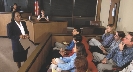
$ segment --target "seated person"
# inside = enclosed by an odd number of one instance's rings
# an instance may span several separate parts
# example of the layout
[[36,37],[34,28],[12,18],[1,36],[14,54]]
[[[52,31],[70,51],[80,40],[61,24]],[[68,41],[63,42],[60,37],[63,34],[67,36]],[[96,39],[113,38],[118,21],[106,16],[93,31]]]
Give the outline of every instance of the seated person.
[[75,64],[76,72],[90,72],[86,70],[88,70],[88,63],[86,57],[82,56],[77,56],[74,63]]
[[12,13],[14,11],[20,11],[22,10],[18,7],[17,3],[14,3],[14,4],[11,8]]
[[[88,65],[88,69],[92,72],[98,72],[97,68],[96,67],[92,61],[93,59],[92,53],[89,51],[88,47],[89,47],[87,42],[82,40],[83,37],[80,35],[78,34],[73,37],[74,40],[72,41],[82,42],[83,43],[85,47],[84,47],[86,51],[87,55],[88,53],[87,57]],[[70,56],[74,54],[74,51],[73,51],[68,55]]]
[[[57,65],[58,67],[56,69],[58,68],[57,72],[59,69],[60,71],[63,70],[69,70],[71,72],[75,72],[75,64],[74,66],[75,59],[77,56],[78,55],[82,56],[80,55],[85,56],[87,56],[87,53],[86,52],[83,44],[75,41],[74,40],[75,44],[75,45],[73,49],[74,53],[72,56],[68,57],[60,57],[61,60],[65,62],[63,63],[58,63],[60,62],[57,63],[54,58],[51,63]],[[47,71],[50,72],[50,70]],[[52,67],[51,66],[51,68],[52,68]]]
[[[63,56],[64,56],[65,52],[66,52],[64,48],[61,48],[60,51],[56,50],[53,51],[53,57],[56,58]],[[81,35],[77,34],[78,35],[74,35],[73,38],[74,46],[75,46],[75,42],[74,41],[79,42],[83,41],[82,40],[82,39]],[[72,55],[73,55],[73,54],[72,53]]]
[[[70,43],[69,45],[64,45],[64,44],[57,42],[55,43],[55,49],[57,49],[60,50],[60,48],[64,48],[69,50],[72,50],[72,48],[74,47],[74,43],[73,40]],[[72,31],[73,36],[79,34],[81,35],[81,29],[79,27],[74,27],[73,31]],[[82,42],[86,43],[86,45],[85,46],[87,46],[86,48],[89,49],[89,47],[86,41],[87,41],[86,38],[84,36],[82,36]],[[58,48],[59,48],[59,49]]]
[[[116,33],[114,37],[115,40],[114,40],[109,48],[105,48],[102,46],[99,48],[102,50],[103,54],[108,54],[109,51],[114,48],[118,47],[120,42],[122,41],[125,36],[125,33],[122,31],[116,31]],[[93,52],[93,56],[95,56],[95,54],[98,55],[100,54],[97,52]]]
[[115,66],[122,67],[128,63],[133,60],[133,32],[129,32],[125,37],[121,43],[120,42],[119,46],[114,46],[116,47],[111,50],[110,51],[106,56],[104,55],[100,55],[101,58],[99,58],[104,60],[100,61],[103,63],[99,63],[97,67],[99,71],[99,72],[103,72],[105,70],[112,70],[113,68],[111,67]]
[[40,14],[37,18],[37,20],[42,21],[49,21],[48,16],[46,18],[44,10],[41,10],[41,16]]
[[[110,46],[112,43],[114,39],[114,36],[115,32],[113,26],[113,24],[109,24],[109,26],[108,24],[104,34],[102,36],[102,42],[101,44],[98,40],[94,39],[94,38],[89,41],[89,45],[92,46],[90,49],[91,52],[97,52],[102,53],[100,50],[99,52],[100,48],[99,50],[100,46],[103,46],[105,48],[111,47]],[[94,46],[94,47],[93,48],[93,46]]]

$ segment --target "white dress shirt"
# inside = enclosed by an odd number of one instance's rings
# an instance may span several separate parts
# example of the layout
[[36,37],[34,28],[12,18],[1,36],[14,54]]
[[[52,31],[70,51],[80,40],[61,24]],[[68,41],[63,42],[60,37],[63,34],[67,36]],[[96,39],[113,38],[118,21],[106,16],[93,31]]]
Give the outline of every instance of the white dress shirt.
[[19,25],[16,21],[15,21],[21,31],[22,35],[26,35],[25,34],[24,28],[21,22],[20,23]]

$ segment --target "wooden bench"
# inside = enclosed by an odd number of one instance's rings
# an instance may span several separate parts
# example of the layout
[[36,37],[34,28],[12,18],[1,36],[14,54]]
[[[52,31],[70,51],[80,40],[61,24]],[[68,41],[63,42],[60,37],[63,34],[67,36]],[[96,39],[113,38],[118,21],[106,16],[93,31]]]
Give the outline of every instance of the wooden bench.
[[[54,43],[57,42],[68,41],[69,43],[72,39],[72,35],[68,34],[54,34],[46,33],[48,34],[43,34],[43,36],[42,41],[32,53],[25,62],[22,66],[18,71],[19,72],[39,72],[39,71],[43,64],[46,64],[47,62],[48,57],[50,57],[50,55],[49,55],[52,51],[52,46],[54,46]],[[93,37],[97,38],[101,38],[101,35],[96,35],[98,36],[94,35],[86,35],[84,36],[88,39]]]

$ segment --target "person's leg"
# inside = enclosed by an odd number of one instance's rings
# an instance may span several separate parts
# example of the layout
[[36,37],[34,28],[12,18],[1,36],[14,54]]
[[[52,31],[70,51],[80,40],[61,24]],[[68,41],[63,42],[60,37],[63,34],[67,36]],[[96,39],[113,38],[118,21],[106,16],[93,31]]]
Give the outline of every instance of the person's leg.
[[66,46],[64,44],[57,42],[55,43],[55,47],[62,48],[66,48]]
[[104,72],[104,70],[112,70],[112,64],[103,64],[101,63],[97,65],[98,71],[99,72]]
[[102,50],[97,46],[90,46],[90,49],[91,53],[96,52],[103,54],[104,54]]
[[21,66],[21,62],[16,62],[19,69]]
[[100,61],[104,59],[103,58],[106,56],[97,52],[93,52],[93,61],[96,62],[102,62]]

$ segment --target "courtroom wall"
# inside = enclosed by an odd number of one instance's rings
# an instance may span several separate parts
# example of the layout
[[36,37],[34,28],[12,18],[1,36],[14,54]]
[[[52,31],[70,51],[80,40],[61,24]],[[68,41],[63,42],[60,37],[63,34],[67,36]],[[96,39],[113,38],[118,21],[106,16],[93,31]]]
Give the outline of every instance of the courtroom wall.
[[121,0],[120,5],[118,17],[117,26],[117,30],[121,30],[126,32],[131,31],[133,31],[133,7],[132,9],[133,5],[133,0]]
[[100,20],[102,24],[102,26],[105,26],[105,28],[108,24],[109,13],[110,7],[110,0],[102,0],[101,5]]
[[11,11],[10,6],[11,6],[15,3],[19,4],[17,5],[20,6],[22,7],[20,8],[24,11],[27,11],[34,12],[34,4],[35,0],[4,0],[5,11],[8,12],[10,12]]

